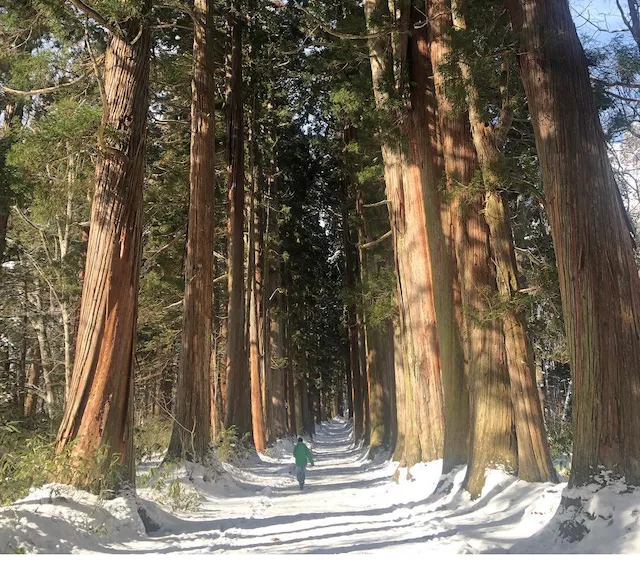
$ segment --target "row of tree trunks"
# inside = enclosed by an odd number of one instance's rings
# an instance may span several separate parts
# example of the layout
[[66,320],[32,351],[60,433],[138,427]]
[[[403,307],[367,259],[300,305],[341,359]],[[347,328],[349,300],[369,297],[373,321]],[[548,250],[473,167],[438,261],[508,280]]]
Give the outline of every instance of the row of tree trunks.
[[[123,466],[121,478],[134,483],[133,432],[133,370],[141,246],[141,214],[147,114],[151,32],[146,18],[141,20],[133,19],[120,23],[118,35],[110,33],[106,52],[104,85],[105,103],[100,144],[101,153],[96,164],[96,190],[92,207],[91,224],[80,312],[80,320],[70,393],[58,435],[58,451],[72,445],[76,458],[91,459],[101,448],[106,448],[104,465],[99,467],[102,474],[116,455]],[[89,488],[95,475],[80,471],[69,475],[70,482]],[[145,1],[143,8],[146,13],[150,4]]]
[[573,382],[574,451],[570,484],[579,485],[589,482],[602,466],[624,476],[629,484],[640,484],[640,393],[637,389],[640,379],[640,280],[634,258],[634,243],[609,160],[589,75],[587,61],[578,37],[567,0],[507,0],[513,27],[520,41],[519,64],[532,119],[543,178],[547,210],[556,254]]

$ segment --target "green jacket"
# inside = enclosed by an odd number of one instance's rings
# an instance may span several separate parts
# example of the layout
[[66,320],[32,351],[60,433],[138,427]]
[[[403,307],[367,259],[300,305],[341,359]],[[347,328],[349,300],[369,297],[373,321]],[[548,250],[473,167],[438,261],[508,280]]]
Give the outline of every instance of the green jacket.
[[307,446],[303,443],[300,442],[295,445],[293,453],[295,460],[296,466],[301,467],[305,467],[307,463],[307,458],[312,467],[314,464],[314,460],[311,452]]

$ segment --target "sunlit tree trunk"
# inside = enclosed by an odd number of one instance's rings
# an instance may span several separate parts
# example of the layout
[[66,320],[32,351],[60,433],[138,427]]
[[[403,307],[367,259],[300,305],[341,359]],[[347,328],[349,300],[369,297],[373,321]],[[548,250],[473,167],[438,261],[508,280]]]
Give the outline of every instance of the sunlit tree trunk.
[[105,105],[100,145],[101,153],[96,166],[96,189],[93,203],[74,366],[70,391],[58,437],[58,451],[70,444],[77,458],[90,459],[103,448],[106,453],[103,462],[93,474],[85,472],[69,473],[69,481],[82,487],[91,487],[116,456],[123,467],[121,478],[133,485],[135,470],[133,451],[133,363],[141,249],[141,214],[148,98],[150,31],[147,21],[132,20],[119,24],[120,35],[110,34],[105,59]]
[[621,198],[613,175],[590,81],[587,62],[572,19],[567,0],[507,0],[511,21],[520,41],[519,64],[532,118],[544,185],[546,204],[556,254],[573,382],[574,449],[570,484],[579,485],[589,482],[603,467],[623,476],[629,484],[640,484],[640,393],[637,388],[640,383],[640,281],[634,257],[634,244]]
[[[504,308],[502,317],[518,447],[518,477],[528,481],[557,480],[552,463],[536,384],[533,348],[527,332],[526,319],[520,303],[519,278],[508,212],[508,205],[501,191],[499,168],[501,157],[499,149],[503,137],[509,129],[511,114],[508,101],[504,100],[499,122],[495,125],[486,123],[483,117],[480,96],[470,65],[465,56],[459,56],[458,63],[465,83],[472,136],[481,171],[485,193],[485,203],[484,214],[490,230],[490,243],[496,269],[498,291]],[[453,0],[452,5],[453,20],[457,29],[466,29],[463,1]]]
[[[435,324],[435,310],[421,175],[418,169],[407,163],[405,155],[398,144],[384,142],[382,146],[386,187],[398,284],[399,332],[402,341],[406,412],[405,417],[404,454],[407,464],[411,465],[417,462],[433,460],[442,456],[443,440],[443,405],[437,332]],[[383,34],[369,40],[370,61],[376,106],[384,111],[390,99],[390,87],[401,84],[394,77],[394,63],[402,69],[405,56],[404,40],[398,39],[389,50],[388,40]],[[364,5],[368,30],[375,33],[378,19],[388,13],[387,3],[380,0],[365,0]],[[396,59],[390,59],[396,45]]]
[[453,244],[448,245],[443,226],[442,203],[440,190],[444,174],[437,121],[435,93],[426,26],[419,26],[426,12],[426,5],[418,0],[413,2],[410,21],[418,26],[410,35],[408,47],[408,69],[410,76],[411,98],[411,113],[407,128],[408,132],[408,161],[411,167],[419,172],[422,180],[425,216],[432,271],[437,278],[433,280],[434,300],[440,353],[444,403],[444,425],[443,474],[449,473],[455,466],[466,463],[469,419],[468,390],[466,384],[464,356],[461,333],[456,313],[454,294],[455,257],[452,248]]

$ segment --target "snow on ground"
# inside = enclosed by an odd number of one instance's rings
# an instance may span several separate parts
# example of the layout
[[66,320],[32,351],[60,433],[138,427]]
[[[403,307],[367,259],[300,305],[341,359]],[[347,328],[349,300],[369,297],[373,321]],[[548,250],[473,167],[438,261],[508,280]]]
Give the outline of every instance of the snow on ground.
[[334,554],[391,552],[395,554],[526,553],[640,553],[640,493],[603,473],[601,481],[581,489],[565,490],[565,484],[530,484],[498,471],[489,471],[481,497],[474,501],[460,489],[465,469],[456,470],[435,491],[440,475],[440,461],[397,470],[397,463],[367,459],[367,448],[353,446],[349,423],[337,419],[318,426],[318,432],[311,445],[317,464],[308,470],[307,484],[302,492],[298,490],[292,458],[293,441],[283,439],[265,454],[251,456],[241,468],[228,465],[206,473],[200,466],[184,466],[168,474],[156,467],[141,466],[140,473],[149,475],[136,498],[121,498],[105,501],[66,486],[50,485],[33,491],[26,499],[0,510],[0,553],[25,552],[54,553],[292,553]]

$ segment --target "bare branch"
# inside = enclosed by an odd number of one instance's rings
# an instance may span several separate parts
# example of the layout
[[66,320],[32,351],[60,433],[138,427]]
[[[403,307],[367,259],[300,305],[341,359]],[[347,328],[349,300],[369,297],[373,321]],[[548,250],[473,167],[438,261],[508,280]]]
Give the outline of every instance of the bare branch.
[[384,205],[390,204],[390,200],[382,200],[380,201],[375,203],[369,204],[364,204],[363,203],[362,208],[372,208]]
[[83,74],[83,75],[67,83],[40,89],[26,91],[18,90],[10,88],[5,85],[0,85],[0,90],[13,95],[30,96],[34,96],[52,93],[56,92],[57,90],[75,85],[87,78],[88,74]]
[[386,233],[377,239],[373,241],[359,246],[360,249],[362,250],[371,248],[375,246],[392,236],[392,232],[391,230]]

